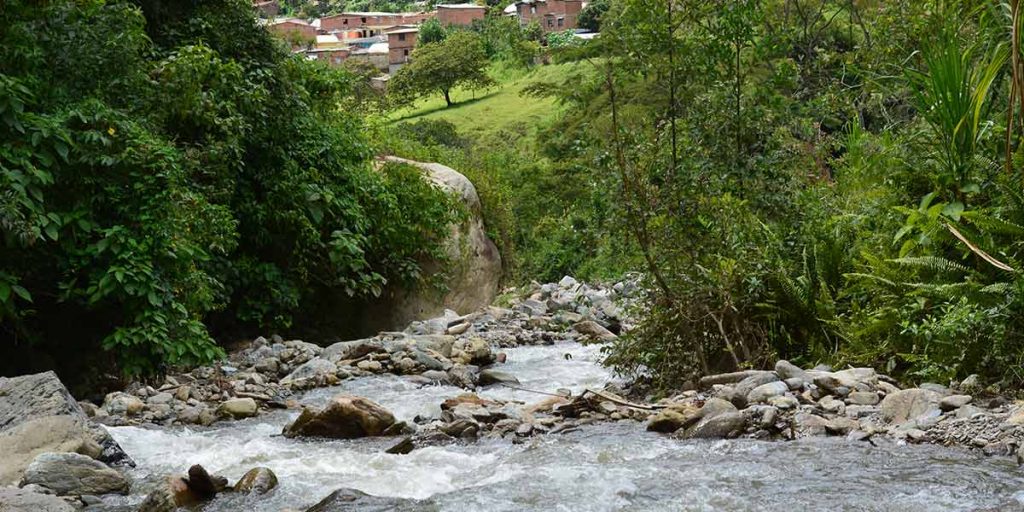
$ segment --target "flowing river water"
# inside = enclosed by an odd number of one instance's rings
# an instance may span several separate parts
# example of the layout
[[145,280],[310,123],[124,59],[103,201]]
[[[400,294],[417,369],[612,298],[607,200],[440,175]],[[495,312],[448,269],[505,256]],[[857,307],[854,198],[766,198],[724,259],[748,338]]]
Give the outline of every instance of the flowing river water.
[[[338,488],[352,488],[374,495],[418,499],[407,510],[454,511],[675,511],[891,511],[1016,510],[1024,500],[1024,475],[1009,458],[987,458],[963,451],[930,446],[908,446],[879,441],[879,446],[833,438],[818,438],[787,442],[766,442],[749,440],[679,441],[645,431],[643,424],[628,421],[588,426],[574,432],[534,437],[521,443],[499,440],[421,448],[403,456],[383,453],[397,438],[374,438],[344,441],[302,441],[280,437],[283,426],[297,415],[297,411],[279,411],[246,420],[219,424],[207,429],[118,427],[108,429],[137,463],[135,478],[153,481],[163,475],[180,473],[195,463],[234,481],[253,466],[267,466],[277,474],[281,485],[268,496],[218,498],[203,510],[220,511],[256,510],[261,511],[303,510]],[[516,375],[524,388],[542,390],[599,388],[613,376],[597,363],[599,349],[569,343],[508,349],[508,364],[501,368]],[[465,392],[451,386],[418,386],[401,377],[388,375],[353,379],[334,387],[314,390],[300,397],[302,404],[318,405],[341,392],[368,397],[393,411],[400,420],[437,414],[441,400]],[[508,388],[492,387],[479,393],[486,397],[534,402],[545,397]],[[141,485],[130,501],[140,501],[146,485]]]

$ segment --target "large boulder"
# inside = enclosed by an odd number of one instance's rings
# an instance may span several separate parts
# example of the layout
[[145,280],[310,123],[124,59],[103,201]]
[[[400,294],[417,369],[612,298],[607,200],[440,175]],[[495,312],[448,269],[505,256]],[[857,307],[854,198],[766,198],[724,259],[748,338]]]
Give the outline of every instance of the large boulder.
[[66,502],[56,496],[36,493],[29,490],[12,487],[0,487],[0,511],[7,512],[74,512],[76,509]]
[[306,407],[294,422],[286,426],[283,432],[284,437],[322,437],[346,439],[382,435],[395,421],[393,414],[374,402],[365,398],[349,395],[339,395],[330,400],[324,408],[316,412]]
[[939,405],[942,395],[930,390],[916,388],[897,391],[886,396],[879,405],[882,418],[891,423],[899,425],[922,417],[935,416],[942,414]]
[[356,510],[363,512],[391,512],[397,510],[415,510],[416,500],[402,498],[373,496],[354,489],[341,489],[328,496],[304,512],[344,512]]
[[220,404],[217,410],[219,415],[237,419],[247,418],[255,416],[258,412],[258,405],[253,398],[249,397],[243,398],[235,398],[227,400]]
[[497,247],[488,236],[483,221],[481,204],[473,183],[467,178],[453,169],[437,163],[423,163],[386,156],[387,161],[415,166],[422,171],[427,179],[459,199],[464,205],[468,215],[462,223],[450,226],[448,237],[441,243],[448,262],[430,261],[421,262],[424,275],[446,274],[445,292],[441,293],[429,286],[412,291],[398,285],[388,287],[383,291],[381,299],[366,315],[367,330],[385,330],[407,325],[413,320],[441,316],[447,308],[463,314],[490,305],[497,295],[502,272],[502,261]]
[[84,455],[73,453],[45,453],[36,457],[27,468],[22,481],[23,485],[36,484],[51,490],[62,496],[98,495],[114,493],[127,494],[131,483],[125,476],[101,462]]
[[136,512],[173,512],[181,507],[192,507],[214,498],[216,494],[226,489],[227,481],[224,477],[211,475],[202,465],[194,465],[189,468],[187,476],[171,476],[166,478],[163,483],[149,493],[140,505]]
[[103,427],[91,422],[77,402],[53,372],[48,372],[10,378],[0,377],[0,462],[0,484],[16,482],[30,462],[39,454],[50,452],[76,452],[83,453],[109,464],[132,464],[131,460]]

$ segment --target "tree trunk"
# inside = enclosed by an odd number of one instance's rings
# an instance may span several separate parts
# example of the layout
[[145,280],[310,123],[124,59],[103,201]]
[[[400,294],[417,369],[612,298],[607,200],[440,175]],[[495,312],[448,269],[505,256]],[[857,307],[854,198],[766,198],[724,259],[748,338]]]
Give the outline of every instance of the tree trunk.
[[446,106],[449,107],[453,104],[450,98],[449,89],[443,89],[442,91],[446,102]]

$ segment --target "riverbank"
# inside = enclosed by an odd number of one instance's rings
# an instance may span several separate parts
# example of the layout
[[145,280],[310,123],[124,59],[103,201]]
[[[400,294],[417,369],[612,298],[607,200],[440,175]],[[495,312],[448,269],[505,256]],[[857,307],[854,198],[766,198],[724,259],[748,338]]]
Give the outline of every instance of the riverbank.
[[[708,376],[695,388],[655,402],[638,395],[599,364],[603,345],[631,327],[629,312],[640,298],[635,279],[608,286],[589,286],[566,277],[562,282],[535,286],[475,314],[447,316],[414,323],[404,331],[321,347],[297,340],[257,339],[220,364],[171,373],[158,388],[137,383],[97,404],[81,403],[82,411],[103,424],[138,467],[114,469],[128,480],[114,480],[101,499],[75,488],[60,491],[66,501],[89,510],[163,510],[189,502],[208,501],[207,510],[277,510],[308,506],[323,497],[322,511],[343,498],[360,503],[355,510],[384,507],[447,509],[465,494],[477,504],[497,509],[542,493],[549,502],[570,499],[586,505],[580,509],[605,510],[593,499],[605,491],[572,479],[562,491],[505,474],[536,450],[543,454],[523,472],[569,471],[566,461],[593,456],[590,478],[607,479],[625,471],[633,482],[644,472],[672,481],[649,463],[666,457],[691,471],[701,466],[688,458],[701,453],[729,472],[708,471],[728,480],[750,449],[764,450],[799,467],[807,454],[852,461],[865,456],[862,469],[884,474],[893,466],[877,459],[895,456],[922,464],[939,459],[953,462],[962,475],[975,470],[998,477],[996,500],[974,499],[977,506],[1004,506],[1018,478],[1015,463],[1007,457],[979,458],[984,455],[1014,455],[1019,448],[1024,414],[1017,405],[999,397],[987,397],[969,381],[950,389],[932,384],[901,390],[893,380],[870,369],[800,369],[781,360],[774,369]],[[33,494],[46,493],[63,459],[36,464],[50,473],[22,481]],[[326,431],[296,427],[305,415],[323,418]],[[671,507],[674,491],[657,487],[655,504]],[[513,493],[493,486],[500,482],[517,482],[527,488]],[[756,448],[758,440],[790,440],[771,448]],[[908,511],[926,503],[904,495]],[[968,448],[954,451],[910,444],[932,444]],[[647,503],[628,490],[624,503]],[[940,491],[960,480],[946,475]],[[911,465],[899,467],[898,475],[914,474]],[[589,489],[595,496],[579,496],[579,489]],[[961,510],[944,506],[919,510]],[[324,499],[340,486],[348,489]],[[619,443],[635,452],[620,452]],[[544,510],[525,504],[522,510]]]

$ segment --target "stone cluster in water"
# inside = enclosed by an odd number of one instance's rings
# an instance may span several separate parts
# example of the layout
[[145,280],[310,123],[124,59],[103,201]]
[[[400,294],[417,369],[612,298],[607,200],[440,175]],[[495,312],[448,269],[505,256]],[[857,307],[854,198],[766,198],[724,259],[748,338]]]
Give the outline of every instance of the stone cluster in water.
[[980,398],[981,391],[974,376],[951,387],[935,384],[923,384],[916,388],[900,389],[895,380],[870,368],[854,368],[836,371],[824,366],[806,370],[781,359],[772,371],[752,370],[704,377],[700,382],[701,391],[688,391],[660,402],[661,410],[649,420],[648,429],[683,438],[706,438],[747,437],[770,439],[823,435],[839,435],[854,440],[869,440],[879,435],[912,443],[931,443],[979,448],[989,455],[1024,455],[1024,408],[1001,397]]
[[480,311],[461,316],[449,311],[442,317],[412,323],[404,332],[383,332],[371,338],[340,342],[324,347],[298,340],[286,341],[277,336],[257,338],[246,347],[231,354],[226,362],[169,375],[158,388],[134,382],[121,392],[109,393],[100,407],[83,402],[86,412],[100,423],[113,426],[147,424],[193,424],[208,425],[220,420],[251,417],[266,409],[299,407],[292,397],[297,391],[334,385],[351,378],[384,373],[404,375],[423,384],[446,384],[473,390],[479,386],[516,383],[515,377],[496,369],[504,359],[501,348],[554,343],[559,340],[603,341],[616,337],[614,333],[630,327],[624,310],[639,290],[636,277],[607,287],[587,285],[568,277],[560,282],[529,287],[525,296],[511,299],[507,307],[487,307]]

